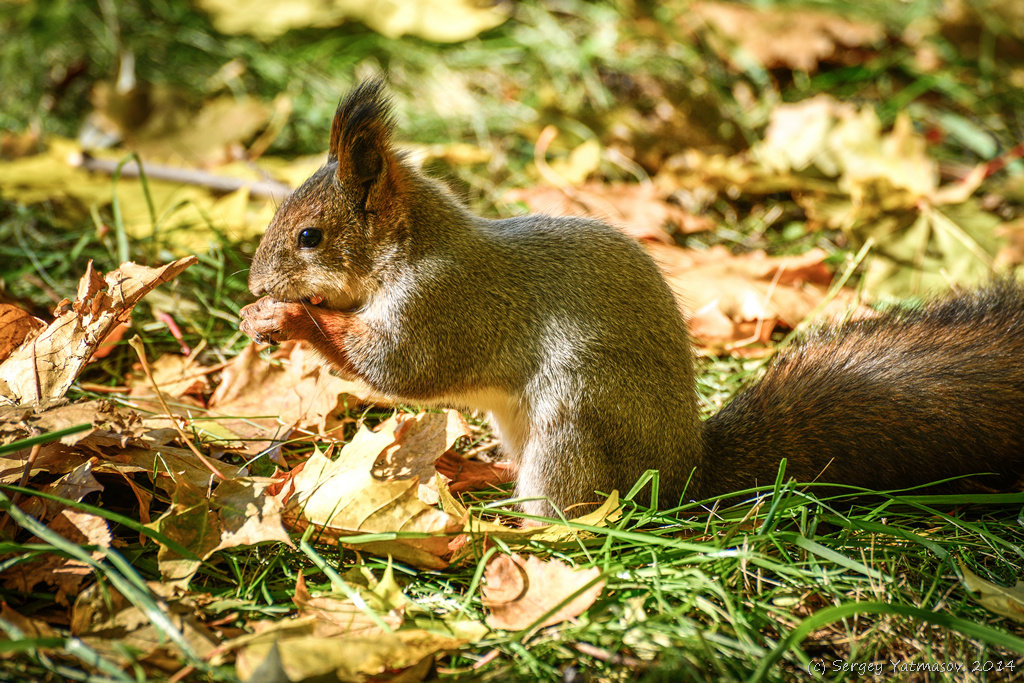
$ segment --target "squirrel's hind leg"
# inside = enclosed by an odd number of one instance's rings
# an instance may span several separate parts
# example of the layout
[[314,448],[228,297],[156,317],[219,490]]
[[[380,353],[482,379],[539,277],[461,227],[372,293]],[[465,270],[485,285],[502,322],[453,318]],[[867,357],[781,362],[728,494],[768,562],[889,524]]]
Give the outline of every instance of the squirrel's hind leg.
[[599,443],[590,443],[591,435],[570,421],[534,425],[520,458],[516,491],[517,497],[525,499],[521,506],[524,512],[533,515],[557,518],[559,509],[567,518],[585,514],[601,503],[601,497],[594,491],[608,489],[600,465],[605,459]]

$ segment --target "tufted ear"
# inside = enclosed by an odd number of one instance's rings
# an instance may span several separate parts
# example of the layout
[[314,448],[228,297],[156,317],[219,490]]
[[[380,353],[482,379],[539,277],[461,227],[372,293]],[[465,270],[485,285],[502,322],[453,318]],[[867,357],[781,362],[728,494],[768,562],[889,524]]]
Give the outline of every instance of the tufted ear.
[[352,194],[363,211],[374,211],[375,199],[384,197],[396,159],[391,147],[391,138],[394,126],[389,99],[385,91],[385,82],[382,77],[359,84],[338,105],[331,129],[329,161],[337,161],[337,178],[345,192]]

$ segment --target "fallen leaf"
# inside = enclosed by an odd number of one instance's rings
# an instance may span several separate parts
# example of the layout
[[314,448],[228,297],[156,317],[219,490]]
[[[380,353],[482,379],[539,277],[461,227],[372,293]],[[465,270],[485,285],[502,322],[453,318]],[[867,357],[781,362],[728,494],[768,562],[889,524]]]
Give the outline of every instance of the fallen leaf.
[[212,495],[183,479],[177,479],[170,507],[149,526],[192,552],[195,558],[183,557],[169,547],[161,546],[157,556],[161,573],[169,582],[184,587],[202,562],[218,550],[263,542],[283,542],[291,547],[292,543],[281,523],[282,500],[279,496],[268,495],[265,490],[275,482],[267,478],[239,477],[218,483]]
[[[117,590],[105,583],[94,583],[79,593],[73,605],[71,616],[71,634],[107,659],[129,666],[144,660],[150,673],[155,669],[169,675],[181,669],[185,655],[176,644],[169,640],[160,626],[154,624],[150,615],[127,599]],[[196,657],[205,658],[211,655],[219,640],[204,624],[194,602],[188,598],[172,598],[172,587],[158,582],[149,582],[144,586],[156,599],[171,626],[180,633]]]
[[[768,343],[772,332],[780,326],[791,330],[815,312],[825,299],[832,274],[824,262],[825,251],[814,249],[797,256],[769,257],[762,250],[735,256],[721,245],[702,251],[650,244],[647,248],[675,293],[683,312],[694,311],[695,323],[691,322],[691,331],[702,345],[717,346],[751,342]],[[822,317],[847,315],[856,303],[852,292],[842,291],[821,310]]]
[[294,430],[309,430],[321,437],[329,436],[338,424],[331,419],[336,412],[354,407],[377,397],[364,384],[343,379],[332,374],[330,369],[310,347],[302,343],[286,342],[268,359],[261,357],[255,344],[251,344],[223,369],[221,382],[209,400],[209,417],[216,417],[220,427],[245,440],[242,450],[250,454],[257,454],[288,438]]
[[[47,553],[39,560],[16,564],[2,573],[4,587],[26,593],[30,593],[39,582],[58,589],[55,598],[59,604],[67,604],[67,595],[77,595],[82,583],[92,577],[92,569],[82,561],[54,553]],[[103,518],[88,512],[65,508],[47,525],[52,531],[78,546],[96,546],[109,549],[112,539],[109,528]],[[93,550],[91,554],[96,561],[102,560],[106,554],[101,550]]]
[[257,680],[293,681],[315,680],[322,681],[353,681],[370,680],[383,673],[402,675],[401,680],[413,681],[425,679],[436,654],[458,649],[466,643],[465,639],[445,636],[418,629],[407,629],[368,635],[351,635],[343,638],[300,635],[286,638],[275,629],[258,635],[240,638],[239,650],[236,661],[236,675],[242,680]]
[[434,462],[435,469],[450,480],[447,488],[453,493],[457,493],[470,490],[479,490],[515,481],[515,467],[510,463],[506,462],[486,463],[475,460],[470,460],[451,452],[447,452]]
[[587,527],[604,527],[620,518],[621,508],[617,491],[613,491],[598,508],[584,515],[569,519],[570,524],[559,523],[537,526],[509,527],[482,517],[470,515],[469,511],[452,493],[442,480],[439,484],[440,503],[443,510],[453,517],[463,520],[463,533],[450,540],[449,547],[453,554],[451,561],[455,563],[474,555],[473,544],[488,543],[493,539],[499,539],[508,544],[521,544],[534,543],[555,544],[566,543],[577,544],[582,540],[593,536],[592,532],[579,529],[577,525]]
[[596,218],[610,223],[635,239],[673,244],[669,231],[687,233],[709,230],[714,226],[710,219],[692,214],[666,199],[667,195],[650,183],[640,184],[615,183],[609,184],[589,183],[578,188],[541,186],[513,190],[506,193],[503,200],[512,202],[522,201],[534,212],[556,215],[569,215]]
[[384,451],[374,464],[371,474],[378,479],[389,480],[417,477],[420,485],[419,496],[422,501],[430,505],[438,503],[438,494],[435,482],[436,467],[435,462],[449,450],[461,438],[470,435],[469,426],[461,414],[453,409],[439,413],[426,412],[416,415],[396,414],[376,427],[379,433],[389,432],[393,434],[394,443]]
[[8,357],[17,347],[37,334],[46,327],[46,323],[13,304],[0,303],[0,361]]
[[59,308],[52,323],[28,343],[22,343],[0,365],[0,404],[40,403],[62,397],[108,333],[127,316],[138,301],[152,289],[172,279],[189,266],[197,262],[196,256],[190,256],[158,268],[151,268],[128,262],[101,278],[90,264],[79,284],[78,296],[73,304]]
[[143,434],[142,422],[134,412],[112,402],[103,400],[87,400],[69,404],[58,401],[45,406],[0,406],[0,445],[6,445],[29,437],[58,431],[78,425],[89,425],[85,430],[62,436],[59,442],[66,446],[80,445],[84,448],[98,449],[107,446],[123,448],[130,444],[139,443]]
[[291,477],[292,493],[286,505],[285,519],[299,530],[312,523],[319,529],[319,540],[344,541],[344,536],[362,533],[418,532],[424,534],[423,538],[398,537],[391,541],[358,545],[361,549],[389,555],[420,567],[443,568],[448,563],[441,558],[448,553],[448,536],[461,528],[460,523],[446,513],[423,502],[418,496],[418,477],[401,480],[379,480],[371,474],[375,462],[396,441],[391,431],[372,432],[362,427],[333,462],[315,450],[298,473]]
[[[386,593],[368,589],[358,590],[360,606],[350,597],[311,596],[306,586],[305,580],[300,571],[293,600],[298,609],[299,617],[311,617],[315,620],[311,635],[319,637],[335,636],[372,635],[384,632],[381,623],[392,630],[398,629],[404,620],[404,602],[397,605],[390,602]],[[390,564],[384,581],[394,581]],[[377,615],[378,619],[372,618],[367,612]]]
[[[753,7],[721,2],[699,2],[691,4],[680,20],[694,28],[706,27],[712,31],[711,46],[724,57],[738,71],[747,72],[751,58],[763,68],[784,67],[813,73],[822,61],[843,61],[842,49],[868,47],[878,44],[886,36],[881,22],[849,19],[832,12],[801,8],[775,7]],[[860,54],[854,54],[858,64],[863,58]]]
[[1018,581],[1013,588],[1004,587],[981,578],[963,564],[959,564],[963,576],[962,582],[971,594],[980,604],[993,613],[1010,618],[1018,622],[1024,622],[1024,582]]
[[[209,392],[209,382],[207,374],[194,356],[188,356],[177,354],[166,354],[148,364],[154,382],[164,396],[177,399],[190,394],[201,395]],[[135,374],[128,378],[126,383],[129,388],[129,395],[137,399],[156,399],[149,379],[141,371],[141,366],[137,365]]]
[[490,611],[485,622],[494,629],[521,630],[532,627],[541,628],[575,618],[591,606],[604,588],[600,568],[574,569],[559,560],[543,561],[532,555],[525,559],[519,555],[499,555],[492,557],[485,570],[482,591],[483,604]]
[[200,0],[199,6],[210,15],[218,31],[229,34],[248,33],[264,40],[270,40],[294,28],[325,28],[337,26],[349,20],[360,21],[384,36],[395,38],[408,34],[436,42],[456,42],[470,38],[505,21],[508,15],[498,3],[492,6],[461,0],[410,0],[399,3],[366,3],[359,0],[294,0],[286,6],[267,0]]
[[[1,602],[0,607],[0,618],[7,624],[15,626],[25,638],[60,638],[59,632],[42,619],[26,617],[13,609],[5,602]],[[11,640],[9,633],[5,633],[2,640]]]

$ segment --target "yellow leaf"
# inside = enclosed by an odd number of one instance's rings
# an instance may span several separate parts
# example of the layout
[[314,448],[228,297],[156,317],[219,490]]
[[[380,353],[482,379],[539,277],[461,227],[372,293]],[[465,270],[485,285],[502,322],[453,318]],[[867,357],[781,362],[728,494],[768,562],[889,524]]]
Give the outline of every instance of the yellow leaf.
[[1012,589],[998,585],[981,578],[967,568],[964,564],[960,563],[960,568],[963,575],[962,583],[982,606],[995,613],[1012,619],[1019,622],[1024,622],[1024,582],[1019,581]]

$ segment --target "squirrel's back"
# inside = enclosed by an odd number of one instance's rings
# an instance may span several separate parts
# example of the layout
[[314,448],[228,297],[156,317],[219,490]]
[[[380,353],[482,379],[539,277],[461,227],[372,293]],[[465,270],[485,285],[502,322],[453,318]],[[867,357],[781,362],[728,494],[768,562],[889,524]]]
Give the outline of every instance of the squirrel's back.
[[695,495],[705,495],[774,482],[779,459],[787,458],[787,476],[803,481],[839,482],[874,489],[903,488],[973,473],[993,472],[1003,476],[987,480],[993,485],[1009,484],[1024,471],[1024,287],[1006,278],[984,288],[941,299],[918,309],[890,311],[878,317],[820,329],[776,358],[762,379],[705,423],[704,467],[697,473]]

